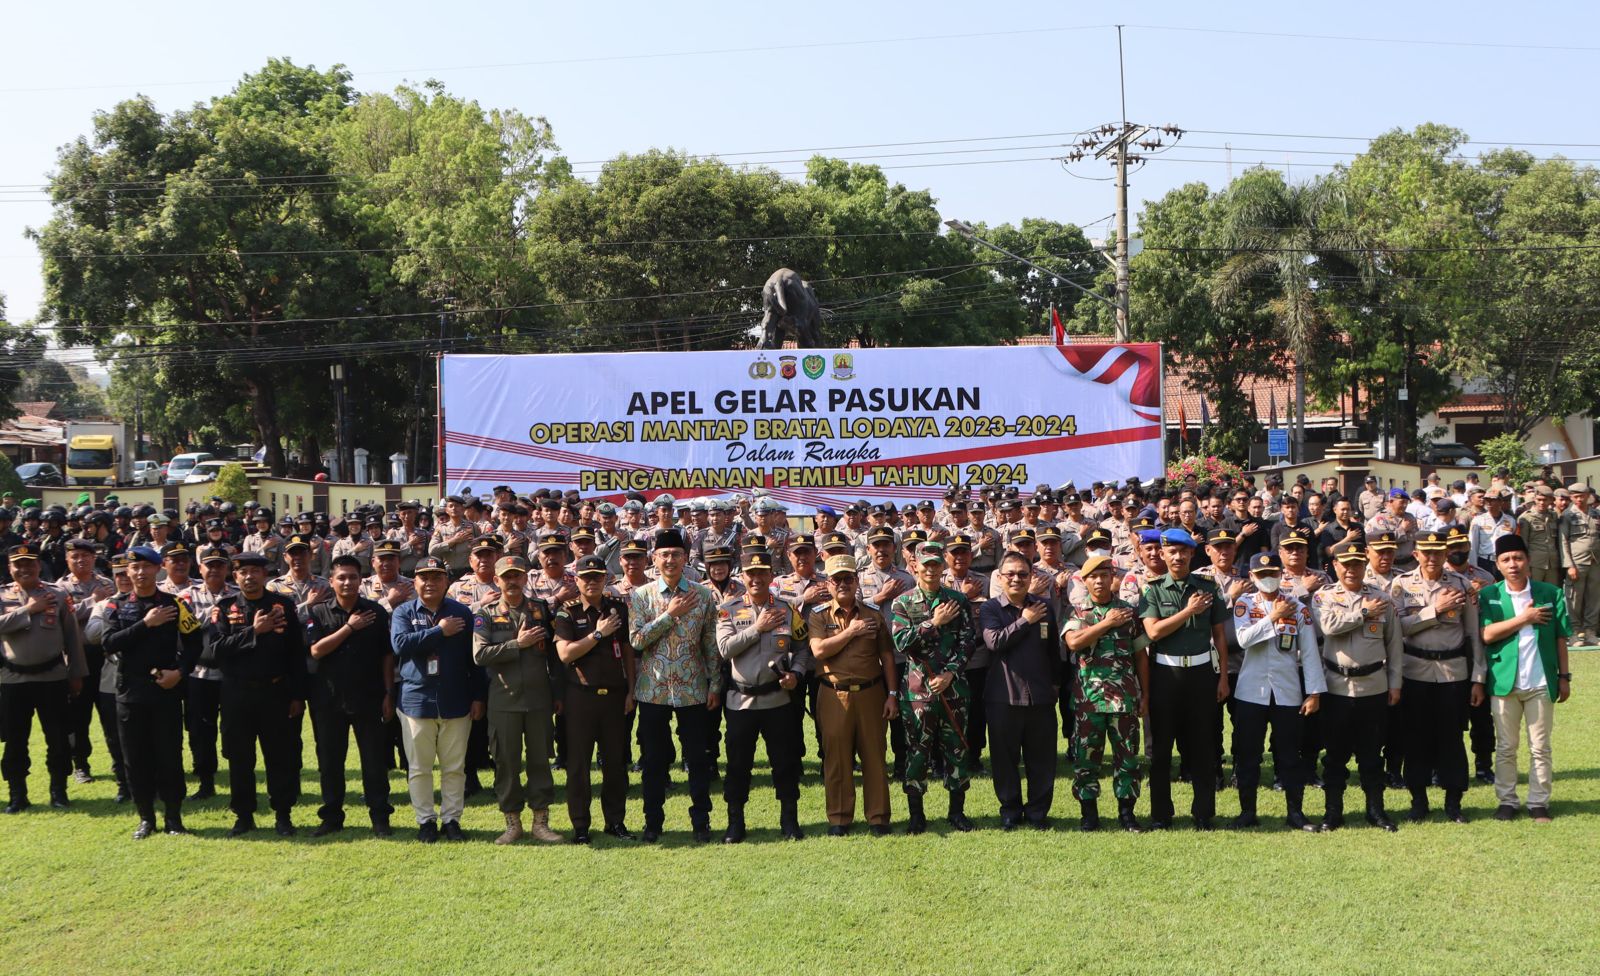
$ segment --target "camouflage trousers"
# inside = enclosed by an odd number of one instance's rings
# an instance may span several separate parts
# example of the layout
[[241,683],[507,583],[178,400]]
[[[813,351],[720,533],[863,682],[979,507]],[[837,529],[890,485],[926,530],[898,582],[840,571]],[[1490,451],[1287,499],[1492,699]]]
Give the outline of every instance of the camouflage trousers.
[[1140,721],[1137,714],[1079,711],[1076,716],[1075,733],[1072,740],[1074,775],[1073,795],[1080,800],[1096,800],[1100,794],[1100,768],[1108,739],[1112,756],[1112,778],[1114,795],[1119,799],[1136,799],[1139,795],[1143,758],[1140,752]]
[[971,776],[971,757],[963,735],[969,709],[969,700],[953,693],[948,693],[940,699],[910,701],[902,697],[899,706],[905,729],[907,755],[903,785],[906,793],[920,795],[927,793],[927,772],[934,753],[940,756],[945,771],[944,786],[951,792],[965,792]]

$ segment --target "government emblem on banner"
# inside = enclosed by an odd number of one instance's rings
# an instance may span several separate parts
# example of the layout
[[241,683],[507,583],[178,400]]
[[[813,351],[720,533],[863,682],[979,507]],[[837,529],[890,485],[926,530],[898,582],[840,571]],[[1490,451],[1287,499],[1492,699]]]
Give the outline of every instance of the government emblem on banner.
[[795,378],[797,374],[797,357],[793,355],[780,356],[779,375],[786,380],[791,380]]
[[836,380],[849,380],[854,378],[853,367],[853,356],[849,353],[836,353],[833,357],[833,371],[832,378]]
[[776,370],[772,363],[763,356],[758,357],[749,367],[748,374],[752,379],[771,379],[775,374]]
[[806,376],[811,379],[818,379],[826,369],[826,361],[823,356],[814,354],[805,356],[802,361],[802,368]]

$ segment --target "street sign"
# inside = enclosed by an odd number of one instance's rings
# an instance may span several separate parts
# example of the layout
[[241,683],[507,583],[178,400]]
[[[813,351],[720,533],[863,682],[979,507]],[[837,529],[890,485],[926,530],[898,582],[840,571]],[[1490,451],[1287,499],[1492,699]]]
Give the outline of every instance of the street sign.
[[1267,443],[1269,457],[1287,457],[1289,453],[1289,444],[1288,429],[1276,428],[1267,430]]

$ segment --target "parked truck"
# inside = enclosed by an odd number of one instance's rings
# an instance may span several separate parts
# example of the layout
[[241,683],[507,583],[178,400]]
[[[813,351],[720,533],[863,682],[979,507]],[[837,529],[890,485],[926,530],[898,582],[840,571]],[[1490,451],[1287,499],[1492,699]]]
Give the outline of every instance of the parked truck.
[[66,430],[67,443],[65,481],[68,486],[115,486],[132,481],[133,458],[127,449],[127,426],[121,422],[69,421]]

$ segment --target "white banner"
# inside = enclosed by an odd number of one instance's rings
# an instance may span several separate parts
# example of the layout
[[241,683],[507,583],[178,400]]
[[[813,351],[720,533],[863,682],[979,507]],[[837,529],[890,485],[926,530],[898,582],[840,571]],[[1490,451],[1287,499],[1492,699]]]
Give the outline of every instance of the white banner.
[[746,494],[759,487],[796,509],[870,501],[937,499],[949,485],[1052,485],[1157,476],[1163,469],[1160,346],[1155,344],[634,353],[511,356],[446,355],[440,364],[444,487],[451,494],[506,484],[520,493],[552,487],[620,501],[628,490],[693,498]]

